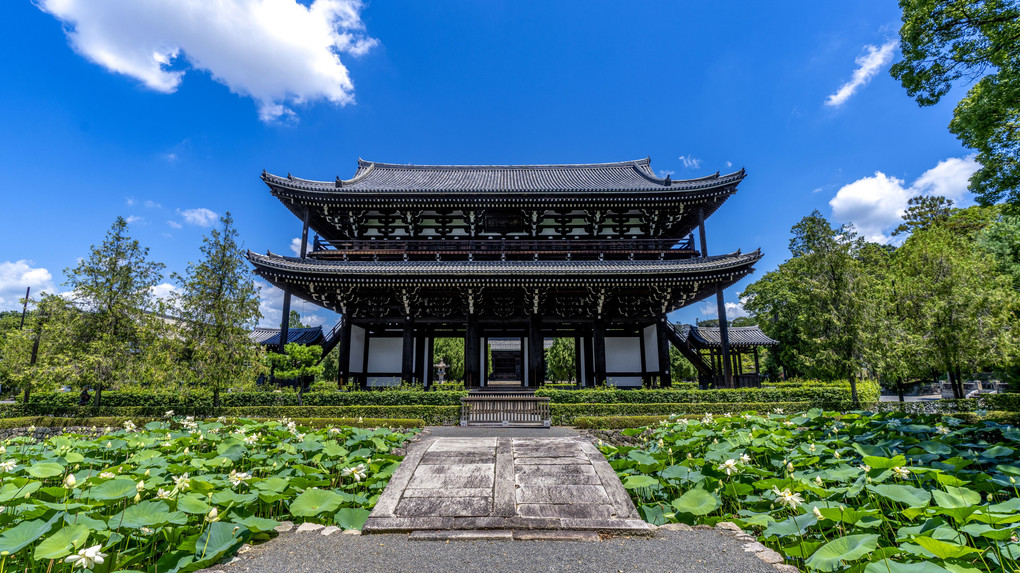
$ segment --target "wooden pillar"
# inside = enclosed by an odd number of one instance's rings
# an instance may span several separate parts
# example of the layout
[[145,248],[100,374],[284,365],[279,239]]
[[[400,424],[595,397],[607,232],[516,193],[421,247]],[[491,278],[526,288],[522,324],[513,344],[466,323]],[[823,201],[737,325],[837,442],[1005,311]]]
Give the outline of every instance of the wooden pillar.
[[305,260],[307,253],[310,212],[310,208],[306,207],[303,214],[303,226],[300,247],[300,257]]
[[432,383],[434,363],[434,337],[432,332],[428,332],[425,343],[424,364],[425,368],[423,382],[425,389],[429,389]]
[[468,313],[465,335],[465,354],[464,358],[465,368],[465,387],[470,388],[477,388],[480,384],[480,340],[477,322],[477,317],[472,313]]
[[425,385],[426,360],[425,351],[425,345],[426,337],[424,332],[419,331],[415,337],[415,349],[414,353],[415,361],[415,366],[414,381],[418,384]]
[[529,386],[537,388],[545,381],[544,340],[541,328],[541,318],[537,313],[533,313],[530,318],[529,325],[528,347],[529,355]]
[[574,351],[575,367],[575,384],[579,387],[583,385],[582,374],[582,338],[575,335],[574,339],[575,347]]
[[284,355],[286,342],[289,336],[289,318],[291,303],[291,296],[290,289],[288,288],[284,290],[283,307],[279,342],[277,352]]
[[344,314],[341,318],[341,325],[339,334],[340,338],[338,344],[339,348],[338,365],[338,388],[343,388],[349,384],[352,325],[348,315]]
[[411,383],[413,378],[414,354],[414,337],[413,322],[410,317],[406,317],[403,324],[402,343],[401,383]]
[[590,387],[596,386],[596,377],[594,367],[594,362],[593,341],[592,336],[586,336],[582,337],[583,349],[582,348],[584,362],[585,366],[584,371],[585,380],[583,385]]
[[755,372],[757,374],[760,376],[759,353],[756,345],[753,349],[754,356]]
[[605,324],[600,320],[595,321],[593,336],[594,364],[595,384],[600,384],[607,382],[606,363],[605,328]]
[[671,377],[670,349],[670,344],[666,332],[668,325],[666,315],[663,315],[656,326],[660,383],[660,387],[670,387],[672,382]]
[[[734,387],[733,383],[731,367],[729,359],[729,350],[728,327],[726,316],[723,289],[721,285],[718,285],[716,294],[722,356],[722,371],[725,387]],[[698,213],[699,229],[699,235],[702,251],[701,253],[702,257],[707,257],[708,253],[705,229],[704,207],[699,207]]]

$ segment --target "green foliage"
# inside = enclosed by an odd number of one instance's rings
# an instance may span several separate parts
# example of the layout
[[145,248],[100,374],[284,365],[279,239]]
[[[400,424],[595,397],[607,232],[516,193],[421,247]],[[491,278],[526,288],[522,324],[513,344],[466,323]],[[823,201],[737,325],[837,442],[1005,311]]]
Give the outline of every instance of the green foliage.
[[698,380],[698,373],[695,367],[674,346],[670,345],[669,350],[671,375],[674,387],[677,387],[680,381],[689,380]]
[[[599,445],[647,521],[713,525],[732,520],[793,564],[811,571],[1014,571],[1020,552],[1015,540],[1020,497],[1012,480],[1020,478],[1020,434],[1015,427],[989,422],[966,424],[959,419],[919,415],[822,412],[816,409],[798,413],[749,414],[665,419],[646,428],[626,430],[622,434],[640,439],[636,446]],[[583,420],[588,427],[599,427],[598,420]]]
[[948,221],[952,212],[953,201],[942,196],[922,196],[911,197],[908,201],[908,208],[902,217],[903,221],[890,235],[910,234],[916,231],[923,231],[933,226],[942,225]]
[[[31,427],[43,428],[122,427],[125,422],[130,421],[139,427],[154,421],[164,421],[165,417],[120,416],[114,417],[85,417],[75,418],[44,416],[32,416],[34,417],[0,418],[0,429],[26,428]],[[353,418],[291,418],[296,424],[313,428],[324,428],[332,426],[339,426],[369,428],[401,428],[406,429],[421,428],[426,425],[425,420],[413,418],[373,418],[364,416]],[[251,417],[223,417],[224,422],[232,424],[242,423]],[[213,422],[213,418],[208,418],[204,421]]]
[[971,179],[971,188],[984,204],[993,204],[1003,199],[1015,205],[1020,203],[1020,136],[1016,127],[1020,119],[1020,42],[1020,7],[1013,1],[961,0],[901,0],[903,26],[900,31],[900,47],[904,59],[892,66],[891,73],[921,106],[936,104],[957,84],[963,81],[972,84],[967,94],[958,104],[949,128],[966,146],[978,151],[976,159],[980,168]]
[[184,276],[174,275],[181,287],[180,310],[185,319],[182,324],[191,380],[200,381],[212,388],[216,395],[230,384],[242,381],[254,381],[260,371],[260,348],[251,340],[249,333],[260,317],[258,292],[250,269],[243,255],[231,214],[227,212],[220,220],[221,229],[213,229],[204,237],[201,249],[202,257],[198,263],[190,263]]
[[574,338],[555,338],[550,348],[545,351],[546,365],[551,380],[562,381],[567,381],[572,380],[576,377],[575,342]]
[[765,412],[775,408],[792,411],[802,410],[813,406],[808,402],[801,401],[797,402],[716,402],[700,403],[696,402],[674,403],[551,403],[552,425],[576,425],[576,421],[581,418],[630,417],[638,416],[642,417],[653,416],[660,418],[671,416],[682,416],[692,414],[725,414],[750,411]]
[[1014,289],[1020,290],[1020,216],[1003,216],[985,228],[978,238],[978,245],[985,251],[992,255],[998,273],[1007,276],[1012,280]]
[[403,445],[412,434],[347,427],[310,428],[289,420],[233,423],[195,421],[180,417],[147,423],[143,429],[108,430],[93,439],[68,433],[40,442],[19,438],[4,442],[3,460],[16,462],[6,473],[0,497],[7,507],[0,533],[0,547],[4,552],[4,567],[13,571],[71,570],[62,560],[82,547],[98,546],[105,559],[101,571],[143,570],[156,571],[197,570],[209,567],[232,554],[250,537],[270,531],[283,520],[316,521],[345,528],[360,528],[399,463],[392,450]]
[[269,362],[275,369],[275,374],[277,378],[286,380],[291,379],[298,379],[308,376],[320,375],[325,367],[320,362],[322,348],[317,345],[303,345],[295,343],[287,343],[285,347],[285,354],[280,354],[273,352],[268,352],[266,356]]
[[438,338],[434,339],[433,361],[435,365],[443,361],[446,365],[446,373],[445,380],[450,381],[462,381],[464,378],[464,340],[461,338]]

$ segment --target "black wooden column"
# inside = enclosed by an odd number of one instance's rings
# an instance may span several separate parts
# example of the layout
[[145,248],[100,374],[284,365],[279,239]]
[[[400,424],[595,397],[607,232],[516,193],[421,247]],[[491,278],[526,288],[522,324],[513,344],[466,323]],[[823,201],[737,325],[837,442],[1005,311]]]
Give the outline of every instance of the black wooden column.
[[426,333],[426,338],[424,360],[424,372],[423,383],[426,390],[431,386],[433,376],[434,354],[434,340],[433,333],[430,331]]
[[403,324],[402,343],[402,354],[401,377],[401,383],[412,383],[414,360],[414,331],[412,319],[410,317],[406,317]]
[[[278,350],[281,355],[285,352],[285,347],[289,334],[289,325],[291,301],[291,293],[288,287],[284,292],[283,309]],[[300,255],[302,259],[306,258],[307,250],[307,241],[309,225],[310,210],[306,206],[303,216],[303,226],[301,238]]]
[[585,376],[584,386],[593,387],[596,383],[596,379],[594,367],[594,358],[592,336],[586,336],[581,338],[583,345],[583,355],[585,367],[584,370],[584,378]]
[[465,366],[465,387],[472,388],[479,387],[480,381],[480,339],[476,316],[472,313],[469,313],[467,319],[464,348],[465,352],[464,362]]
[[[719,319],[720,340],[722,355],[722,371],[724,382],[724,386],[732,388],[734,385],[730,360],[728,329],[728,324],[726,316],[723,288],[720,284],[716,290],[718,321]],[[698,215],[699,217],[699,237],[701,242],[702,252],[702,257],[708,257],[704,220],[704,211],[703,207],[699,207]]]
[[347,314],[341,317],[341,325],[339,334],[340,338],[338,344],[339,348],[338,365],[338,387],[341,389],[348,385],[350,373],[350,363],[352,324]]
[[537,388],[545,379],[544,340],[541,328],[541,317],[534,313],[530,316],[529,329],[529,339],[528,343],[529,355],[529,386]]
[[575,371],[575,383],[578,387],[583,386],[584,383],[582,379],[582,338],[575,335],[574,340],[575,350],[574,348]]
[[426,366],[425,345],[426,337],[424,332],[420,331],[415,335],[415,349],[414,353],[415,365],[415,383],[425,385],[425,370]]
[[605,330],[605,325],[601,320],[597,320],[594,326],[593,339],[595,384],[600,384],[607,382],[606,361]]
[[665,331],[668,327],[667,316],[663,315],[656,327],[658,354],[660,385],[662,387],[671,387],[671,380],[670,344]]

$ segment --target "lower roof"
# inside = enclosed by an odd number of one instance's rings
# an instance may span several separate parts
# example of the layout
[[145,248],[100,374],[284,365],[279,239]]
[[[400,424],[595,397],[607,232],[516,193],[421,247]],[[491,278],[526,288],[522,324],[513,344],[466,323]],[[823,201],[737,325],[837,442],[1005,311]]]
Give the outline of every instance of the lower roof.
[[[730,326],[727,330],[729,347],[738,347],[772,346],[780,344],[776,340],[769,338],[758,326],[736,327]],[[719,327],[709,327],[689,325],[684,324],[679,327],[680,337],[689,340],[696,346],[706,348],[721,348],[721,335]]]

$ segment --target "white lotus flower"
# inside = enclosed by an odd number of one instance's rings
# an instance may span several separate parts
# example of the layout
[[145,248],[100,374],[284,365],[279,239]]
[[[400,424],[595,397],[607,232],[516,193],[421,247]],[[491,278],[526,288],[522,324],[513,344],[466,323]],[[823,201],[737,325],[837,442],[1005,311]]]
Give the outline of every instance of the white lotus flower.
[[706,413],[702,419],[701,422],[704,424],[709,424],[713,422],[713,415],[710,413]]
[[256,433],[249,435],[244,438],[244,442],[248,445],[253,445],[257,443],[261,437],[260,433],[256,432]]
[[788,472],[792,473],[794,470],[794,464],[793,466],[792,462],[788,462],[786,467]]
[[190,488],[190,484],[189,473],[184,474],[173,478],[174,483],[177,490],[184,490]]
[[0,470],[3,470],[5,472],[11,472],[17,465],[17,461],[12,459],[0,462]]
[[814,452],[816,451],[816,447],[814,443],[813,443],[809,445],[809,451],[813,453]]
[[744,465],[749,464],[752,462],[752,458],[746,453],[744,453],[740,456],[740,460]]
[[101,545],[96,545],[91,547],[82,549],[75,555],[68,556],[64,561],[68,563],[72,563],[72,567],[80,566],[81,568],[91,570],[97,564],[103,564],[107,555],[100,552]]
[[900,467],[893,467],[892,470],[898,479],[908,479],[910,476],[910,472],[908,469]]
[[174,412],[173,410],[169,410],[165,412],[164,417],[169,418],[173,417],[174,416]]
[[334,427],[330,427],[328,431],[330,435],[340,434],[341,432],[340,428]]
[[36,430],[36,428],[33,424],[31,427],[30,425],[27,429],[28,432],[34,434]]
[[937,425],[937,429],[939,433],[944,435],[950,433],[950,429],[944,426],[939,425],[938,427]]
[[219,520],[218,512],[217,508],[213,507],[208,513],[206,517],[205,516],[205,521],[211,523],[215,522]]
[[841,455],[840,454],[838,451],[834,451],[834,458],[839,459],[840,459]]
[[359,482],[366,477],[365,468],[364,464],[359,464],[358,466],[345,468],[340,474],[344,477],[351,477],[357,482]]
[[868,465],[866,464],[862,464],[858,467],[862,470],[867,473],[868,472],[870,472],[872,468]]
[[717,468],[718,471],[724,471],[728,477],[729,476],[738,472],[737,461],[734,459],[727,459],[724,463],[719,465]]
[[172,491],[168,491],[162,488],[158,488],[156,493],[156,497],[160,499],[172,499]]
[[784,413],[784,410],[781,408],[775,408],[774,411],[774,413],[779,414],[781,414],[780,415]]
[[799,493],[792,493],[788,488],[781,491],[774,485],[773,491],[776,495],[776,501],[785,506],[794,509],[804,502],[803,498],[801,497]]
[[99,477],[103,479],[112,479],[117,476],[114,473],[107,471],[99,473]]
[[72,474],[68,474],[64,480],[63,484],[66,489],[73,489],[76,485],[76,477]]
[[140,492],[144,491],[145,487],[144,480],[139,480],[136,485],[136,491],[140,493]]
[[6,454],[6,449],[4,446],[0,445],[0,455],[2,455]]
[[820,476],[816,476],[814,480],[815,485],[819,487],[823,487],[823,481],[821,477]]
[[238,472],[235,470],[231,470],[230,475],[229,473],[228,478],[232,485],[235,487],[243,483],[251,478],[251,474],[246,472]]
[[123,426],[126,431],[132,432],[136,430],[136,425],[130,420],[128,420],[124,422]]

